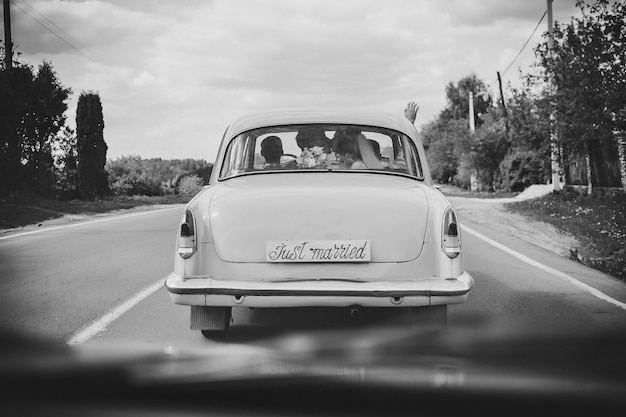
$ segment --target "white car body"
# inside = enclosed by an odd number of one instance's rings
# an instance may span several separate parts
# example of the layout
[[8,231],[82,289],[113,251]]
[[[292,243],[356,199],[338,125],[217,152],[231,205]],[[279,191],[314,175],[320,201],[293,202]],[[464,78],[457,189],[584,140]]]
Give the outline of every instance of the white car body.
[[[472,276],[464,270],[458,219],[447,199],[433,186],[422,143],[414,126],[401,115],[361,110],[293,110],[252,115],[235,121],[225,132],[208,186],[189,202],[181,220],[174,272],[165,282],[174,303],[192,306],[192,329],[207,331],[228,329],[231,307],[426,307],[465,302],[473,284]],[[265,136],[278,135],[286,148],[296,132],[305,131],[310,126],[321,127],[327,139],[334,135],[331,148],[324,148],[323,161],[308,159],[303,150],[289,168],[268,169],[259,152],[259,144]],[[339,142],[350,136],[364,162],[347,168],[352,156],[339,152]],[[373,137],[382,145],[378,162],[369,162]]]

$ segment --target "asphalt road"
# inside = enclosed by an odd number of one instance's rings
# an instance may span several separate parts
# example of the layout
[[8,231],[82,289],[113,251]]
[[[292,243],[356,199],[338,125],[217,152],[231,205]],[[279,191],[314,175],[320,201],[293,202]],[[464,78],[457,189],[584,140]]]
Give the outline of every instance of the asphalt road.
[[[189,330],[189,309],[172,304],[162,283],[172,269],[175,232],[182,205],[151,212],[139,212],[61,226],[35,229],[26,233],[11,232],[0,234],[0,326],[58,342],[144,344],[163,346],[203,346],[213,343],[247,344],[286,329],[301,331],[324,328],[325,324],[352,327],[345,311],[293,310],[286,314],[282,311],[234,310],[234,320],[227,338],[217,342],[204,339],[200,333]],[[626,324],[626,285],[610,277],[565,259],[510,235],[501,235],[486,225],[462,219],[466,229],[463,236],[466,267],[477,281],[467,303],[449,307],[449,326],[480,326],[498,331],[520,325],[581,333],[598,331],[623,332]],[[502,247],[495,247],[484,239],[491,239]]]
[[105,314],[110,310],[148,285],[166,276],[172,268],[175,235],[182,207],[178,206],[153,212],[139,212],[113,217],[98,218],[91,221],[47,228],[40,228],[24,233],[8,233],[0,236],[0,327],[5,328],[15,328],[28,334],[58,340],[68,340],[73,333]]

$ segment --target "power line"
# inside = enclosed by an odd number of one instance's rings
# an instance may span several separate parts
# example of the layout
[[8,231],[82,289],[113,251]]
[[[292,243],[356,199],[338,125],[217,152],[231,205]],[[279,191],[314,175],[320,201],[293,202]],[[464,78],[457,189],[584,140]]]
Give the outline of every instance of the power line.
[[504,75],[517,59],[519,57],[530,41],[539,27],[545,17],[547,13],[547,9],[543,14],[532,33],[531,34],[522,47],[516,56],[512,61],[506,68],[502,73],[502,75]]
[[[548,11],[546,10],[541,17],[538,22],[536,26],[532,32],[515,57],[501,74],[502,77],[507,71],[508,71],[524,50],[536,32],[546,15]],[[489,86],[490,87],[498,81],[496,78]]]
[[[98,62],[76,46],[69,42],[50,27],[28,11],[15,2],[13,1],[10,3],[16,7],[24,13],[67,45],[100,68],[104,67],[102,63]],[[149,101],[162,106],[169,107],[171,108],[168,103],[162,104],[155,98],[143,91],[127,80],[120,77],[116,74],[112,73],[113,76],[123,83],[129,86],[133,90],[138,93]],[[84,50],[90,50],[73,37],[70,35],[44,15],[29,4],[24,0],[21,1],[35,11],[39,15],[53,26],[66,35],[69,39],[73,40],[76,44],[81,46]]]
[[[48,26],[40,20],[38,19],[26,10],[16,3],[12,4],[19,9],[25,14],[31,18],[44,28],[54,35],[66,44],[83,56],[92,62],[97,64],[97,62],[78,48],[74,45],[69,42]],[[59,27],[58,26],[54,24],[55,27]],[[42,14],[38,12],[40,15]],[[44,18],[46,17],[42,15]],[[46,18],[46,20],[50,20]]]
[[75,38],[73,37],[68,33],[43,14],[36,9],[36,8],[29,4],[26,0],[22,0],[22,3],[26,4],[28,7],[34,11],[48,22],[59,30],[66,36],[82,48],[86,50],[90,50]]

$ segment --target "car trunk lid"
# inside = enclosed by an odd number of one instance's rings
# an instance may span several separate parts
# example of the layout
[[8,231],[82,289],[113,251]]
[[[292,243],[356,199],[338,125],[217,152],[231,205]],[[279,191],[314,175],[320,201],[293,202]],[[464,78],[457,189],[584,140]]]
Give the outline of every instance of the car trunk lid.
[[[304,242],[313,242],[323,248],[339,248],[344,245],[344,256],[310,259],[303,261],[329,262],[406,262],[416,259],[421,253],[428,223],[428,200],[422,184],[416,180],[395,175],[360,173],[317,172],[313,173],[286,173],[256,174],[228,180],[218,184],[210,204],[209,215],[213,240],[217,254],[222,260],[230,262],[269,262],[268,252],[284,241],[292,245]],[[284,258],[277,260],[283,262],[302,261],[302,255],[293,259]],[[365,251],[369,251],[366,259],[362,257]],[[342,250],[335,250],[336,255]]]

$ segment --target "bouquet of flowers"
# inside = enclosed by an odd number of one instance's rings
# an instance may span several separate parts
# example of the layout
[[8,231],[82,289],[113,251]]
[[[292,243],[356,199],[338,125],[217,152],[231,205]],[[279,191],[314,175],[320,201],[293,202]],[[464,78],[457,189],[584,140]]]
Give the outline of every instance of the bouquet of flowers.
[[324,148],[320,146],[314,146],[310,148],[305,147],[302,151],[298,165],[301,168],[324,168],[326,165],[326,161],[327,155],[324,151]]

